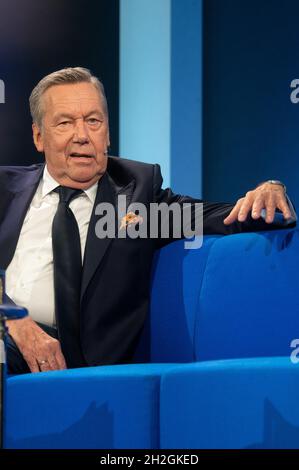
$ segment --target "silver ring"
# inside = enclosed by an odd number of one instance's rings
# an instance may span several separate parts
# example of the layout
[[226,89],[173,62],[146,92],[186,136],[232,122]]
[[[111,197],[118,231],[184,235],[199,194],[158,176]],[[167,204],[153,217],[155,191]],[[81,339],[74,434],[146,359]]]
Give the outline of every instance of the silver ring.
[[46,360],[41,360],[40,362],[39,360],[39,365],[43,365],[49,361]]

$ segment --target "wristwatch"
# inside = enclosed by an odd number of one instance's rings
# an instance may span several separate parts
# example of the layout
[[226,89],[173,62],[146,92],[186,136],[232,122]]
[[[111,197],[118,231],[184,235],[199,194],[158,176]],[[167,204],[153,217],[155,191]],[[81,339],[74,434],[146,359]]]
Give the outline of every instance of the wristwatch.
[[286,189],[287,191],[285,184],[278,180],[268,180],[263,182],[258,185],[259,186],[266,183],[274,184],[282,186],[284,189],[285,195],[286,193]]

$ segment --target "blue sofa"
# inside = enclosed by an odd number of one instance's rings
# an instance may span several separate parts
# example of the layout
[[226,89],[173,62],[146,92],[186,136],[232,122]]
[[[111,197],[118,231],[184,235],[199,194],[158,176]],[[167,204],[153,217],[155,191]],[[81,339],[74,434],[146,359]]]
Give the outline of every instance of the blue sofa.
[[142,448],[146,449],[173,448],[299,448],[299,407],[297,403],[297,392],[299,385],[299,367],[296,363],[296,354],[291,362],[291,341],[299,336],[299,287],[297,271],[299,256],[299,234],[297,230],[278,231],[224,236],[205,236],[202,248],[197,250],[184,250],[184,241],[176,241],[158,252],[153,273],[151,309],[132,364],[96,367],[9,377],[7,381],[5,444],[7,448],[93,448],[119,449]]

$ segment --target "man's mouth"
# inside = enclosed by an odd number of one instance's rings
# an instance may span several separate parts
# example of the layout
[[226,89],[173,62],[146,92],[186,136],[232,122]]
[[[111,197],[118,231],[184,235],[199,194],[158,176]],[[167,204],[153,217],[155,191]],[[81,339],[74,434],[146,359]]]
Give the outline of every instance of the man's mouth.
[[93,155],[82,153],[81,153],[74,152],[70,154],[70,157],[88,158],[93,158]]

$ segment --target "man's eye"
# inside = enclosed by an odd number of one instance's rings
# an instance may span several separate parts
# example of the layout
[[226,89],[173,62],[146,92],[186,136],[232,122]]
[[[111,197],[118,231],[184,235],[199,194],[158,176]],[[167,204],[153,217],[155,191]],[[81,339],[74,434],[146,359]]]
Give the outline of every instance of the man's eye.
[[70,124],[70,121],[63,121],[58,124],[58,125],[62,127],[64,127],[69,124]]
[[96,125],[94,124],[98,124],[102,121],[97,120],[99,119],[94,118],[90,118],[87,120],[89,124]]

